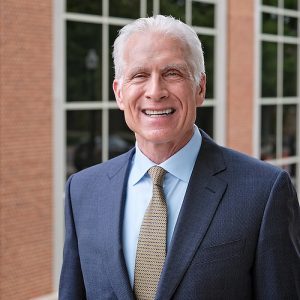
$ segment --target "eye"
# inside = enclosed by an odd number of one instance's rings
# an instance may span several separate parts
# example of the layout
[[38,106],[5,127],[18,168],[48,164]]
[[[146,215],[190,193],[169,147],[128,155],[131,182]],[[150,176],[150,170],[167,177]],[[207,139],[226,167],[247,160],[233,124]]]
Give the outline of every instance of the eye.
[[145,73],[136,73],[138,74],[134,74],[131,78],[131,80],[136,80],[134,81],[142,80],[146,78],[147,78],[147,74]]
[[170,70],[166,72],[164,76],[168,78],[176,78],[181,77],[181,73],[177,70]]
[[135,78],[140,78],[145,76],[146,75],[139,73],[141,74],[136,74],[132,77]]

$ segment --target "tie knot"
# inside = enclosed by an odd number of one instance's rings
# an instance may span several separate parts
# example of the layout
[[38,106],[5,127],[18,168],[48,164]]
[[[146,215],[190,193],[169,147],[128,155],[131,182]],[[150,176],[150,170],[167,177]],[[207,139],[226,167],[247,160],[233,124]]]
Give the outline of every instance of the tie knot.
[[163,178],[166,173],[166,170],[161,167],[157,166],[153,166],[148,170],[148,174],[149,174],[152,180],[154,185],[157,185],[162,186]]

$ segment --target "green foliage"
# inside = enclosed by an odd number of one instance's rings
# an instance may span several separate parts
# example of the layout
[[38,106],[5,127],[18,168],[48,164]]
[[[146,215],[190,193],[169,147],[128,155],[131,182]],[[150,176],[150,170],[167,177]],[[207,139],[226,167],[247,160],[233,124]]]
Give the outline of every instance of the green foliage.
[[284,49],[283,80],[283,96],[297,96],[297,55],[298,49],[297,45],[286,44],[284,45]]
[[[102,72],[101,55],[101,25],[68,21],[67,24],[67,101],[93,101],[101,99],[101,76]],[[98,54],[98,63],[96,69],[92,70],[87,69],[86,60],[88,53],[92,49]]]
[[185,20],[185,1],[183,0],[161,0],[160,3],[160,13],[164,15],[171,15],[176,18],[179,19],[184,22]]
[[101,15],[102,13],[102,1],[100,0],[67,0],[67,11],[70,12],[80,13],[91,14]]
[[192,2],[192,25],[194,26],[209,27],[213,28],[214,27],[215,19],[215,15],[214,10],[215,12],[215,6],[214,4],[210,4],[198,2]]
[[139,18],[140,14],[140,1],[138,0],[110,0],[109,3],[109,10],[110,16],[126,18],[130,18],[134,19]]
[[262,42],[262,65],[261,76],[262,80],[261,87],[261,91],[262,97],[276,97],[277,95],[277,43],[269,42]]

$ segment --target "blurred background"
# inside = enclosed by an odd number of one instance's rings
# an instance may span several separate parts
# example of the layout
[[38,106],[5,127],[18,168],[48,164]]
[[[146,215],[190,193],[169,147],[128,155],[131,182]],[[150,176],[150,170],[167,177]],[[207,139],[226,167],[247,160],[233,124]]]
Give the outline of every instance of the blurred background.
[[299,84],[300,64],[300,0],[130,0],[84,0],[0,0],[0,216],[0,299],[24,300],[29,299],[57,299],[58,282],[61,265],[64,234],[64,184],[70,174],[123,153],[134,145],[134,137],[125,124],[122,112],[117,109],[111,86],[114,74],[111,55],[113,42],[120,28],[136,18],[157,14],[172,15],[193,26],[203,43],[207,78],[207,98],[197,115],[197,124],[221,144],[238,150],[286,169],[290,174],[298,193],[300,188],[300,118],[299,114],[300,98]]

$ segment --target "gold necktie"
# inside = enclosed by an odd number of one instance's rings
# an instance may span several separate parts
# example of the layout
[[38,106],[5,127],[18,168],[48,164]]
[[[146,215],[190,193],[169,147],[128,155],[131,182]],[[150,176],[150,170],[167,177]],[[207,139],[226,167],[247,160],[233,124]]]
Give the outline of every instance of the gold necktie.
[[164,169],[158,166],[155,166],[149,169],[148,173],[152,179],[153,187],[152,199],[145,213],[140,232],[137,248],[134,283],[134,288],[135,294],[138,300],[154,300],[158,284],[166,255],[166,243],[167,221],[167,207],[164,196],[163,189],[163,178],[166,172]]

